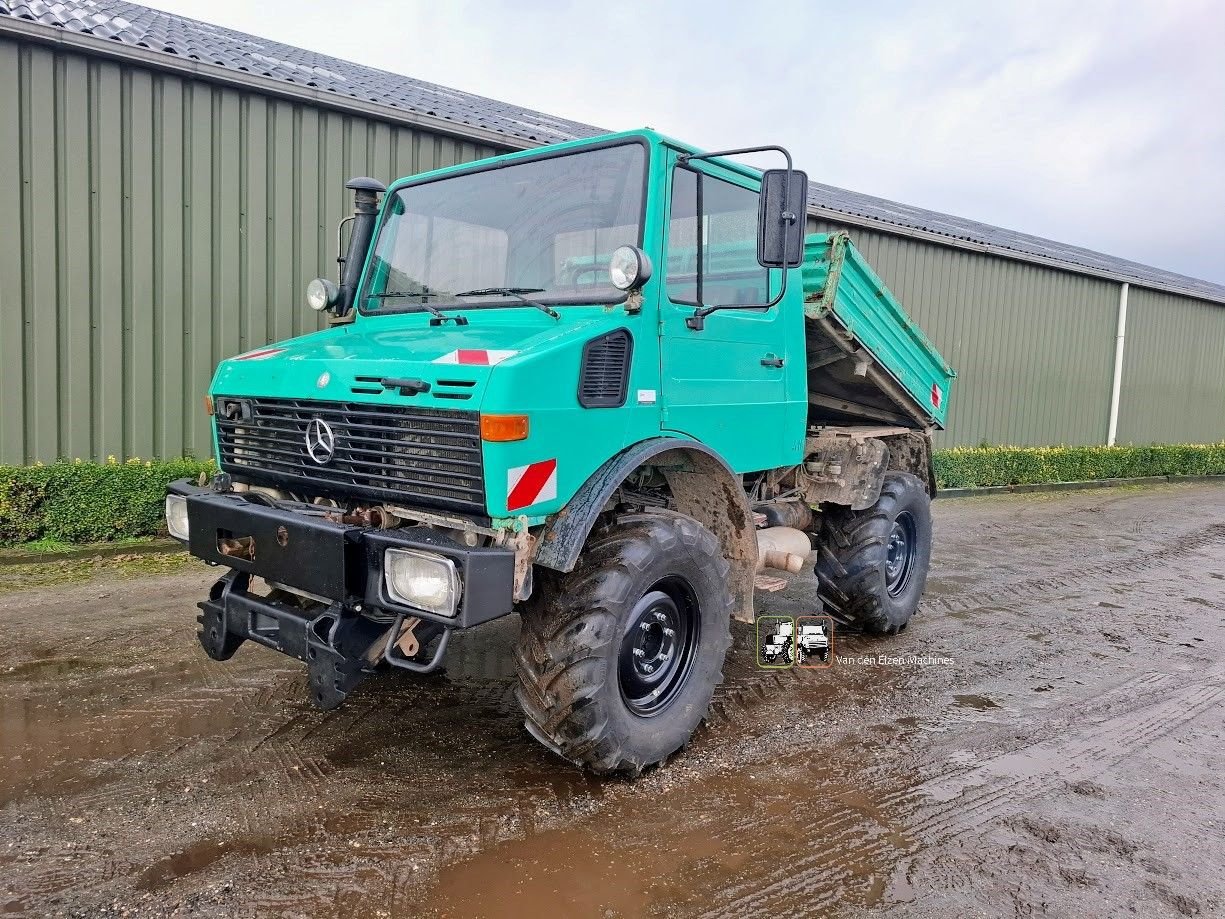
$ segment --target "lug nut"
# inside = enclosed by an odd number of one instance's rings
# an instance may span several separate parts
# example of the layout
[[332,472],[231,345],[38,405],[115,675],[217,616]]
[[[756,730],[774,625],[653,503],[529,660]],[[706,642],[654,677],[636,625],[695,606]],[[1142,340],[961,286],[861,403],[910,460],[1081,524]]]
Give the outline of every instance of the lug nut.
[[634,648],[633,653],[635,657],[641,658],[645,656],[645,651],[641,648]]

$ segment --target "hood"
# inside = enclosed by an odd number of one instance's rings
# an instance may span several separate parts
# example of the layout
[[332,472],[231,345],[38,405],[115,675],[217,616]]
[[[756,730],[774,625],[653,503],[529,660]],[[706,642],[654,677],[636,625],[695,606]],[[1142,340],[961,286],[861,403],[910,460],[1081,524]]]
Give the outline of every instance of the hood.
[[[468,326],[431,326],[429,313],[404,313],[378,317],[357,317],[354,322],[248,351],[220,363],[210,389],[213,394],[355,402],[399,403],[457,409],[478,409],[494,366],[526,359],[534,352],[546,350],[560,338],[576,335],[584,326],[602,321],[603,308],[571,307],[561,309],[562,319],[519,309],[467,310]],[[429,386],[427,391],[401,390],[390,383],[394,380],[421,381]]]

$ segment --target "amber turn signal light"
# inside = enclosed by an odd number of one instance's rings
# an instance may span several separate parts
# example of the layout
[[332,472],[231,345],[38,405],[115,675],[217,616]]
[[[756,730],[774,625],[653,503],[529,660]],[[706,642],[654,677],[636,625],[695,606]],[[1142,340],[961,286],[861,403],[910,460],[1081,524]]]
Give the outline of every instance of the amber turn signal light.
[[204,406],[206,415],[210,417],[214,415],[214,401],[210,394],[204,397]]
[[523,414],[503,415],[482,414],[480,420],[481,436],[484,441],[497,442],[508,442],[524,440],[528,437],[529,425],[528,416]]

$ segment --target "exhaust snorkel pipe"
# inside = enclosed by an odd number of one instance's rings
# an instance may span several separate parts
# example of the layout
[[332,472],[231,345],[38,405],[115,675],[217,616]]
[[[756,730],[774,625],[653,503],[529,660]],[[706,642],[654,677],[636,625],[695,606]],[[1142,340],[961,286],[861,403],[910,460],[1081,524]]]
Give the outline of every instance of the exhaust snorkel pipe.
[[335,315],[339,317],[347,314],[352,308],[369,246],[372,238],[378,213],[378,197],[387,190],[384,184],[370,177],[355,177],[346,182],[346,188],[354,190],[354,212],[348,249],[342,260],[341,284],[339,290],[339,299],[335,306]]

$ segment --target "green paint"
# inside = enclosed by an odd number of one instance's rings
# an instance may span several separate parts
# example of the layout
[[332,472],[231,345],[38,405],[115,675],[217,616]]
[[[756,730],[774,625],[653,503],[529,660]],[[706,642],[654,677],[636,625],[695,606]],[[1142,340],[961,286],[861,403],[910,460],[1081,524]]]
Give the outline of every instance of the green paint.
[[[414,186],[471,173],[492,163],[504,168],[483,175],[513,177],[471,196],[458,179],[439,206],[496,208],[499,194],[514,202],[510,189],[533,188],[530,169],[508,168],[540,158],[540,151],[525,151],[400,180],[389,188],[380,222],[387,232],[370,248],[355,321],[275,344],[281,351],[265,358],[223,361],[212,382],[212,394],[322,400],[529,415],[530,435],[520,442],[483,444],[487,511],[502,526],[517,526],[521,514],[533,525],[558,512],[604,461],[637,442],[663,435],[704,442],[739,474],[800,463],[808,421],[804,297],[840,269],[835,310],[917,400],[936,379],[945,385],[945,398],[931,420],[943,422],[951,372],[848,243],[829,246],[830,237],[813,237],[803,269],[792,269],[783,301],[769,310],[722,310],[709,315],[701,332],[685,326],[695,307],[697,252],[696,183],[701,187],[704,303],[760,302],[779,290],[782,272],[760,269],[755,257],[757,171],[719,160],[678,167],[677,156],[696,150],[652,132],[638,131],[550,146],[549,156],[572,154],[571,166],[616,143],[642,150],[640,171],[625,174],[646,180],[640,215],[599,232],[585,253],[554,235],[549,252],[515,250],[521,241],[438,218],[414,223]],[[583,345],[595,337],[621,328],[630,331],[634,342],[626,403],[616,408],[583,408],[577,400]],[[639,242],[655,269],[638,296],[593,298],[601,290],[614,295],[601,265],[627,237]],[[508,511],[508,470],[549,459],[557,460],[557,497]],[[511,285],[548,288],[537,296],[558,310],[559,320],[509,297],[453,298],[459,287]],[[370,294],[421,284],[451,293],[428,302],[469,323],[436,325],[418,300],[376,300]],[[396,391],[353,392],[357,377],[415,377],[436,383],[429,392],[405,396]],[[514,352],[494,367],[438,362],[458,350]],[[433,260],[411,267],[433,245],[449,260],[442,281],[426,276],[439,267]],[[469,399],[449,399],[439,380],[463,381]],[[569,300],[552,287],[554,265],[567,279]],[[628,180],[608,200],[640,194]],[[617,182],[619,173],[600,173],[599,181]],[[568,194],[564,182],[551,194]],[[762,363],[782,358],[781,368]]]

